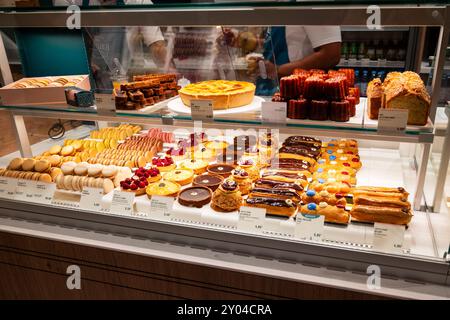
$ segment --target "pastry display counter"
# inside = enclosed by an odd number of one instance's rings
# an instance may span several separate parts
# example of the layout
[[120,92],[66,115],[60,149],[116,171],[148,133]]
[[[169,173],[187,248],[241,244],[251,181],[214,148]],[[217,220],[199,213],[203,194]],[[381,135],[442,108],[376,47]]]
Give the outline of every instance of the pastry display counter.
[[[387,297],[406,298],[450,298],[448,254],[450,215],[432,205],[426,180],[430,154],[435,136],[436,93],[441,85],[435,82],[429,92],[418,75],[410,71],[388,73],[386,77],[369,83],[367,98],[360,94],[352,69],[295,70],[286,76],[270,79],[264,76],[262,52],[274,48],[261,46],[259,30],[249,26],[294,24],[303,16],[306,24],[364,25],[367,18],[366,8],[361,3],[351,6],[273,3],[269,5],[205,4],[200,6],[89,8],[83,13],[82,27],[133,26],[151,24],[175,29],[164,29],[167,45],[174,45],[176,58],[163,66],[143,55],[142,71],[121,75],[122,65],[114,59],[107,90],[91,79],[92,88],[71,86],[64,90],[68,103],[1,103],[1,109],[9,112],[17,137],[19,151],[0,157],[0,222],[1,239],[31,237],[131,255],[240,273],[311,285]],[[211,28],[220,35],[206,44],[219,51],[218,57],[235,55],[245,62],[241,74],[231,61],[207,67],[185,74],[175,68],[184,55],[204,55],[209,50],[186,51],[180,42],[193,40],[175,36],[191,28],[217,25],[231,26],[230,30],[218,27]],[[442,36],[448,31],[448,7],[441,5],[382,5],[384,26],[438,26]],[[56,10],[0,11],[0,27],[62,27],[66,12]],[[31,146],[26,122],[39,118],[83,121],[81,127],[68,131],[63,138],[47,139]],[[385,286],[379,291],[373,291],[367,283],[368,266],[379,266]],[[46,75],[41,74],[18,82],[21,90],[39,89]],[[258,91],[260,79],[271,81],[275,92]],[[394,125],[387,120],[390,109],[403,112]],[[249,71],[256,62],[260,72],[258,80],[252,79]],[[438,44],[437,69],[443,66]],[[69,86],[62,76],[56,87]],[[6,241],[1,241],[0,250],[9,250]],[[4,82],[13,82],[3,69]],[[274,30],[269,28],[266,35],[272,36]],[[7,63],[0,53],[2,65]]]

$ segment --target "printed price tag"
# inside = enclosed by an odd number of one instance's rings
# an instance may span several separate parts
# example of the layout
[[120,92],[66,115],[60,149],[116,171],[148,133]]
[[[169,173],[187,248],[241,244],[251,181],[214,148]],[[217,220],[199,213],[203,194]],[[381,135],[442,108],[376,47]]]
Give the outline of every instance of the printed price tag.
[[40,203],[47,204],[51,204],[56,188],[56,183],[36,182],[34,191],[33,196],[33,201]]
[[378,131],[387,131],[401,133],[405,131],[407,124],[408,114],[408,110],[404,109],[390,109],[382,108],[379,110],[378,125]]
[[13,199],[15,196],[15,192],[17,184],[17,179],[6,177],[0,177],[0,197],[4,198]]
[[245,206],[241,206],[239,213],[239,218],[238,222],[237,229],[241,231],[245,231],[255,233],[262,233],[264,226],[265,219],[266,213],[266,209],[262,208],[258,208]]
[[261,112],[262,122],[265,123],[279,123],[284,124],[286,123],[287,113],[287,106],[285,102],[274,102],[268,101],[270,102],[262,102],[261,107]]
[[130,215],[133,211],[133,205],[135,196],[135,192],[127,192],[118,190],[114,190],[113,193],[112,203],[111,205],[110,212],[114,214],[125,215]]
[[158,219],[165,220],[171,220],[172,210],[174,201],[174,197],[156,196],[152,196],[150,206],[150,216]]
[[33,200],[33,196],[35,192],[36,186],[36,181],[19,179],[18,181],[17,179],[17,184],[16,188],[15,197],[16,200],[27,201],[31,201]]
[[101,207],[101,202],[103,195],[104,197],[103,189],[100,188],[84,187],[81,194],[80,203],[80,208],[86,210],[99,211]]
[[405,226],[389,224],[379,223],[375,223],[374,226],[373,249],[384,252],[393,253],[403,253],[403,248],[405,232]]
[[193,120],[212,120],[213,118],[213,109],[212,100],[191,100],[191,116]]
[[302,240],[321,241],[323,236],[324,230],[324,215],[316,215],[297,213],[296,217],[295,236]]

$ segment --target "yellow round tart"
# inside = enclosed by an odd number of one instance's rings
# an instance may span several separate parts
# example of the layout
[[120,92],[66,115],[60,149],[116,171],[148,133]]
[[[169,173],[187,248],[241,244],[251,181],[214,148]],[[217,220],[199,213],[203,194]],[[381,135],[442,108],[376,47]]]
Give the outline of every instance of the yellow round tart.
[[180,168],[185,169],[193,170],[196,175],[201,174],[205,172],[206,172],[206,168],[209,164],[209,163],[201,159],[184,159],[180,164]]
[[165,196],[177,196],[181,188],[181,187],[178,183],[162,180],[164,181],[161,181],[149,184],[146,189],[146,193],[150,199],[152,195]]
[[196,83],[190,84],[179,90],[180,97],[186,106],[191,107],[191,100],[212,100],[213,108],[215,110],[228,109],[243,106],[251,103],[254,97],[255,91],[255,85],[251,83],[242,81],[216,80],[209,80]]
[[193,170],[183,169],[175,169],[175,170],[168,172],[164,174],[164,180],[168,181],[175,182],[183,186],[187,184],[192,183],[194,175],[194,171]]

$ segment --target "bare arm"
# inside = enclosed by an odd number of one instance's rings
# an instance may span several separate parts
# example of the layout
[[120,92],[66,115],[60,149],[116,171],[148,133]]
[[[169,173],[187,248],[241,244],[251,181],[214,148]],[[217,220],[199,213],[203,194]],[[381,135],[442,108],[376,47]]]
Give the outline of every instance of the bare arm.
[[168,57],[167,52],[165,41],[160,40],[160,41],[153,42],[149,47],[150,53],[156,65],[160,68],[164,67],[166,60],[167,59],[171,57]]
[[340,59],[341,51],[341,42],[334,42],[322,46],[315,49],[315,52],[308,56],[300,60],[295,61],[284,64],[278,67],[278,77],[287,76],[291,74],[295,68],[311,69],[315,68],[320,69],[327,69],[331,68],[335,66],[339,63]]

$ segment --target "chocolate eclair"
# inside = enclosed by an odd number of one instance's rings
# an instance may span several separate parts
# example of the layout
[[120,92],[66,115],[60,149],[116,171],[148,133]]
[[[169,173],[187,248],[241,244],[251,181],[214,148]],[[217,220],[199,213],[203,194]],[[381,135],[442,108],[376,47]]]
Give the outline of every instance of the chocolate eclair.
[[288,170],[295,170],[299,171],[303,170],[310,171],[312,170],[311,165],[308,161],[304,160],[288,158],[281,158],[276,161],[276,162],[272,163],[271,167],[274,168],[280,168]]
[[250,194],[249,197],[270,197],[280,199],[291,199],[292,201],[299,202],[301,199],[300,195],[298,194],[296,190],[292,189],[279,189],[265,188],[257,187],[252,189]]
[[298,179],[307,180],[308,178],[307,176],[303,174],[299,174],[295,172],[282,171],[278,170],[267,170],[262,173],[262,177],[277,176],[284,177],[292,179]]
[[321,153],[321,150],[317,148],[313,147],[310,148],[306,146],[284,146],[279,149],[279,153],[292,154],[296,155],[300,155],[308,157],[315,159],[318,159]]
[[316,148],[321,148],[322,143],[321,141],[311,137],[303,136],[290,136],[284,141],[283,146],[288,146],[301,145],[312,146]]
[[268,197],[250,197],[245,200],[245,204],[248,206],[263,208],[265,208],[267,213],[269,214],[285,216],[291,216],[296,213],[297,206],[294,202],[289,199],[279,199]]
[[300,192],[304,190],[304,186],[295,183],[279,181],[266,179],[259,179],[255,181],[255,187],[262,188],[286,189],[293,189],[297,191],[298,192]]

